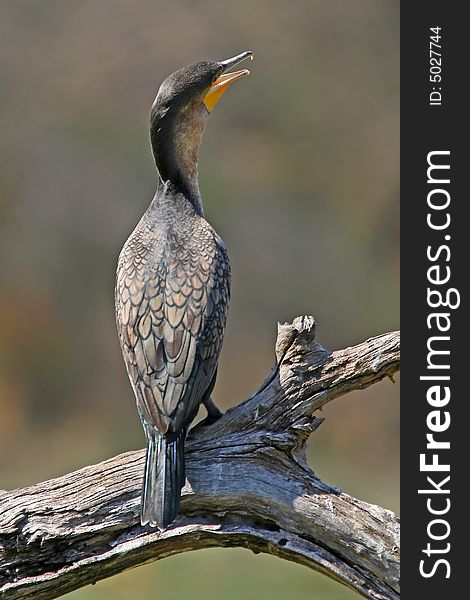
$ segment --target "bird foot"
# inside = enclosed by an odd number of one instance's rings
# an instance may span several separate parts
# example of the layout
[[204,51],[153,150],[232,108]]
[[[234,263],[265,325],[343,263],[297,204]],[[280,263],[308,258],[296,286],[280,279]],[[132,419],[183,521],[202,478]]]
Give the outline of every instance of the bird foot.
[[220,419],[223,415],[223,413],[217,409],[218,413],[212,412],[209,414],[202,420],[193,427],[190,429],[193,431],[209,426],[213,424]]

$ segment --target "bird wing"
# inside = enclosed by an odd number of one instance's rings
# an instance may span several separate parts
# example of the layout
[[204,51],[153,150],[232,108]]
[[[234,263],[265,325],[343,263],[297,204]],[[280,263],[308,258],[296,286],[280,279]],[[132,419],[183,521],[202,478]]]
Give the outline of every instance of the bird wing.
[[168,431],[178,431],[189,424],[195,416],[200,403],[214,376],[222,343],[230,291],[230,267],[224,244],[213,231],[205,230],[201,238],[188,246],[173,247],[163,255],[169,257],[157,261],[155,270],[145,259],[145,248],[140,251],[135,244],[124,250],[118,269],[116,289],[116,304],[118,328],[125,361],[143,422],[157,427],[163,435]]

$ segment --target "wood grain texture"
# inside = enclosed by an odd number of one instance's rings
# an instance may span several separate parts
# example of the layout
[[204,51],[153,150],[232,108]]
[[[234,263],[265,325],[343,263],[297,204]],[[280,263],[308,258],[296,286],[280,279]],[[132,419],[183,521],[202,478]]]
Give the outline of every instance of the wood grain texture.
[[0,599],[6,600],[35,598],[49,600],[132,567],[185,551],[211,547],[245,547],[257,552],[264,552],[308,566],[352,588],[365,597],[376,599],[399,599],[399,520],[393,512],[352,497],[317,479],[305,460],[305,440],[324,420],[312,414],[329,401],[352,390],[364,388],[399,370],[399,332],[387,333],[350,348],[329,353],[315,342],[315,320],[311,317],[298,317],[290,324],[280,325],[276,345],[276,364],[266,381],[248,400],[230,410],[213,425],[192,430],[187,443],[187,479],[177,520],[164,533],[139,526],[139,501],[144,458],[144,451],[129,452],[56,479],[18,490],[0,492]]

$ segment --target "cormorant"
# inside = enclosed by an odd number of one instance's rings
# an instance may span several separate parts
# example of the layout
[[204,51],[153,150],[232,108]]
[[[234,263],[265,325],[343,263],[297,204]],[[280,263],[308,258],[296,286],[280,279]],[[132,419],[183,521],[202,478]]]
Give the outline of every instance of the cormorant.
[[184,446],[187,430],[203,402],[211,420],[221,415],[210,398],[215,382],[225,326],[230,292],[230,264],[224,243],[204,217],[198,182],[198,151],[209,114],[229,86],[237,79],[250,73],[245,69],[229,73],[231,68],[252,55],[249,50],[232,58],[219,62],[198,62],[182,68],[169,76],[161,84],[150,113],[150,140],[159,176],[157,192],[149,207],[126,242],[119,256],[115,293],[116,319],[121,348],[147,442],[147,451],[141,503],[141,523],[164,529],[176,518],[182,488],[185,482],[185,465]]

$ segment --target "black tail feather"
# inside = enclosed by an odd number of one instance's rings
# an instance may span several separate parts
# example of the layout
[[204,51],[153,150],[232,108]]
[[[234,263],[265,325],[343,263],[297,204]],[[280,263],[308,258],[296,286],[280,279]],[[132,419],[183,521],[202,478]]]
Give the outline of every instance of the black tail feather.
[[148,434],[146,461],[141,503],[141,524],[155,526],[163,530],[176,519],[179,506],[181,490],[185,482],[185,470],[184,445],[186,434],[185,430],[174,434],[170,434],[164,437],[152,429]]

